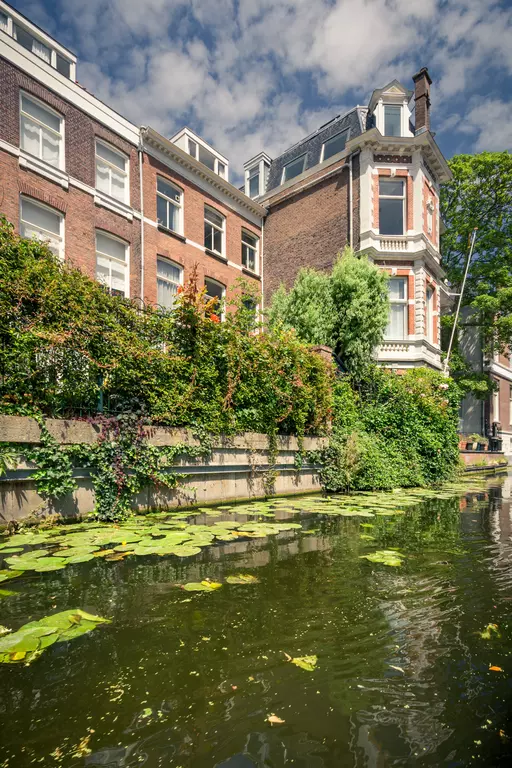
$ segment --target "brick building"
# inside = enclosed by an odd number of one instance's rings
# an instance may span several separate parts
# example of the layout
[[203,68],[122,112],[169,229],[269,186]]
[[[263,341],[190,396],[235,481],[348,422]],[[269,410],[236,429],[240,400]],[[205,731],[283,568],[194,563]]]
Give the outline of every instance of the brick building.
[[[390,316],[385,341],[377,352],[378,361],[390,367],[403,368],[420,365],[441,368],[439,327],[440,299],[443,283],[439,249],[439,185],[450,177],[450,171],[430,131],[430,78],[425,68],[414,76],[415,91],[409,90],[396,80],[374,91],[367,107],[357,106],[346,114],[334,118],[272,161],[264,152],[245,163],[245,190],[267,208],[264,230],[264,268],[265,304],[282,282],[290,287],[301,267],[330,268],[346,244],[364,253],[390,274]],[[415,126],[411,121],[411,100],[415,106]]]
[[195,267],[210,296],[228,297],[235,280],[242,275],[260,291],[260,241],[264,208],[229,182],[229,161],[187,128],[169,140],[149,128],[140,129],[82,88],[76,79],[77,62],[75,55],[7,4],[0,2],[0,210],[22,235],[43,238],[59,256],[105,284],[113,293],[171,307],[177,289]]

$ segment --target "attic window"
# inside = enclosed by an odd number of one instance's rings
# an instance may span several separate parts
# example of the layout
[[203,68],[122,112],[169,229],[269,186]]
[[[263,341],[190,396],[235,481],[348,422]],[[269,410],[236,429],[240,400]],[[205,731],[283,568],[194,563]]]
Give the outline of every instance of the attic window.
[[400,106],[390,105],[385,105],[384,110],[384,136],[402,136],[401,127],[401,112],[402,110]]
[[0,27],[3,31],[7,31],[8,29],[8,16],[4,13],[0,11]]
[[323,145],[322,152],[322,161],[324,161],[344,150],[348,136],[348,131],[346,130],[328,139]]
[[17,25],[14,28],[16,40],[25,48],[30,51],[49,64],[51,63],[51,51],[45,44],[38,40],[23,28]]
[[282,183],[283,183],[299,175],[304,172],[306,161],[306,153],[298,158],[290,162],[284,166],[283,170]]

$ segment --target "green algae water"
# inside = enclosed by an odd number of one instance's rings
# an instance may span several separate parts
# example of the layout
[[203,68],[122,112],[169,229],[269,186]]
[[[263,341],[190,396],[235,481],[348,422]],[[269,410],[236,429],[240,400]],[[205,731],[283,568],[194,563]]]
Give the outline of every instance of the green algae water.
[[[99,527],[93,543],[89,531],[74,525],[31,544],[46,547],[43,567],[36,570],[23,538],[1,544],[0,623],[14,632],[30,622],[77,609],[110,620],[79,636],[52,644],[36,656],[15,659],[5,651],[0,668],[0,768],[43,766],[130,768],[205,768],[391,766],[508,766],[512,757],[512,524],[509,478],[499,481],[475,481],[447,492],[371,494],[325,502],[317,496],[214,510],[191,516],[154,516],[118,529],[116,536]],[[20,574],[15,568],[21,557],[27,568]]]

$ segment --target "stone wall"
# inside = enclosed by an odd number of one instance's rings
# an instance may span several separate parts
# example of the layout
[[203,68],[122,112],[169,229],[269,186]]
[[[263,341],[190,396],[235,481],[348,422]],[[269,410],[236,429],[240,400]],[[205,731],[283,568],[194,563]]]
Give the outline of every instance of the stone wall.
[[[148,487],[134,501],[134,508],[141,509],[157,507],[184,507],[261,497],[265,495],[264,483],[269,466],[268,439],[264,434],[247,433],[231,437],[222,436],[216,442],[209,458],[191,459],[185,455],[178,458],[176,465],[168,470],[186,474],[185,478],[175,490]],[[94,495],[88,471],[82,468],[75,469],[76,491],[48,506],[38,494],[30,477],[33,465],[22,460],[18,467],[0,478],[0,524],[48,511],[70,517],[91,512],[94,507]],[[304,493],[321,490],[316,466],[305,463],[300,471],[294,468],[294,459],[299,447],[297,437],[281,435],[278,439],[278,452],[274,468],[277,472],[274,488],[277,495]],[[100,429],[85,421],[48,420],[46,424],[49,431],[60,444],[92,443],[98,440]],[[23,444],[39,444],[40,428],[32,418],[0,416],[0,442],[20,443],[20,454]],[[162,446],[183,443],[193,446],[200,444],[189,431],[148,427],[148,440],[155,445]],[[304,438],[303,450],[308,451],[315,450],[325,445],[326,438]]]

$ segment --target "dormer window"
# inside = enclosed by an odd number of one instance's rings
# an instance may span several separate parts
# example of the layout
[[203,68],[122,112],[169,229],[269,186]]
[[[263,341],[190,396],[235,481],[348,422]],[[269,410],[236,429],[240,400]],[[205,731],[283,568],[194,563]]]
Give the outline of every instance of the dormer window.
[[322,161],[324,161],[344,150],[348,136],[348,130],[345,130],[328,139],[323,145],[322,150]]
[[51,50],[43,43],[31,35],[28,31],[17,25],[14,25],[14,37],[22,46],[36,55],[51,65]]
[[183,134],[183,132],[173,139],[177,145],[187,149],[188,153],[193,157],[222,178],[227,179],[227,164],[218,158],[215,153],[211,151],[201,143]]
[[305,168],[307,155],[305,154],[285,165],[283,169],[282,182],[283,183],[303,173]]
[[401,120],[402,110],[401,106],[393,105],[384,105],[384,136],[402,136],[401,125]]
[[253,199],[260,195],[260,177],[259,166],[258,166],[250,172],[249,177],[249,196]]
[[19,45],[44,62],[66,78],[75,80],[76,58],[70,51],[68,56],[66,50],[50,37],[40,30],[27,19],[23,17],[13,8],[0,9],[0,30],[14,39]]
[[6,31],[7,33],[8,29],[8,16],[4,13],[0,11],[0,30]]

